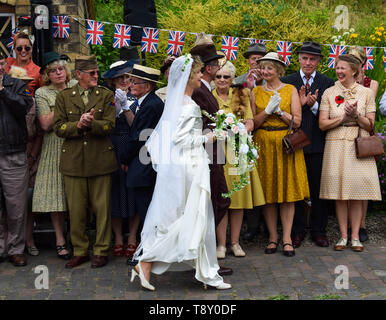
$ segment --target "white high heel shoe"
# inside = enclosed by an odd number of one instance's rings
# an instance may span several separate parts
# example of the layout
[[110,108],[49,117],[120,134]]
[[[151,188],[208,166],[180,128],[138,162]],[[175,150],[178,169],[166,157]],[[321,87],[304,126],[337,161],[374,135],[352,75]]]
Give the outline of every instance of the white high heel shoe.
[[[230,289],[232,288],[231,284],[226,283],[222,282],[220,285],[216,286],[213,287],[216,288],[218,290],[225,290]],[[204,289],[207,290],[207,284],[204,284]]]
[[142,287],[151,291],[155,291],[155,287],[150,284],[146,279],[142,271],[141,266],[139,261],[138,263],[139,273],[136,272],[135,268],[133,268],[131,274],[131,278],[130,282],[133,282],[136,276],[138,276],[140,280],[140,283]]

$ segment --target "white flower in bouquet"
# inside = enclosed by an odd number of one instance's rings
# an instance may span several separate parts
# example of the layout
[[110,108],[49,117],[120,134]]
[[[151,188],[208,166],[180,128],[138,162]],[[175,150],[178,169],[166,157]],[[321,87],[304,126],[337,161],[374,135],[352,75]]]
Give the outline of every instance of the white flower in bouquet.
[[226,124],[230,125],[234,123],[235,122],[233,118],[234,117],[227,116],[227,118],[225,120]]
[[258,159],[258,154],[257,149],[253,148],[251,148],[251,151],[256,159]]
[[247,154],[249,150],[249,148],[247,144],[240,144],[239,151],[239,153],[243,154]]
[[225,113],[223,109],[222,111],[221,108],[217,113],[217,114],[222,115]]
[[245,129],[245,125],[241,122],[238,122],[237,125],[240,130],[244,130]]

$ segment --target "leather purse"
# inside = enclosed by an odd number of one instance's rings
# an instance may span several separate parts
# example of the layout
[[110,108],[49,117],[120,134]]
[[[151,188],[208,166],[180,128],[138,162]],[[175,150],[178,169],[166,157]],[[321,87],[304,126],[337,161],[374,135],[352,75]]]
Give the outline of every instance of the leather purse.
[[365,158],[373,156],[378,156],[384,154],[384,148],[383,143],[381,138],[374,134],[374,126],[372,120],[370,120],[371,130],[369,133],[371,135],[363,138],[360,133],[362,131],[359,127],[358,132],[358,136],[355,140],[356,157],[359,159],[361,158]]
[[310,144],[310,142],[307,136],[302,129],[298,128],[292,131],[294,117],[292,115],[292,118],[287,133],[283,138],[283,149],[286,154],[290,154]]

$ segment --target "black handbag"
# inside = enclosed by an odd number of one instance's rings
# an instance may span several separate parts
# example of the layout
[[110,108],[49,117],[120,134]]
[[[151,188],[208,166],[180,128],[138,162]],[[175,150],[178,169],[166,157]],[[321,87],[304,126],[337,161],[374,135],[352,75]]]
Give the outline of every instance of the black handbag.
[[283,149],[286,154],[290,154],[310,144],[310,142],[307,136],[302,129],[298,128],[292,131],[294,117],[292,116],[291,122],[286,135],[283,138]]

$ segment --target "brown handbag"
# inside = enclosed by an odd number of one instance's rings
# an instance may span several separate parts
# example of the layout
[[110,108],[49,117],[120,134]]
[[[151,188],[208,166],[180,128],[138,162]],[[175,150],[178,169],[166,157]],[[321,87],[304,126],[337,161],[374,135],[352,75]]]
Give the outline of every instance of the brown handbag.
[[290,154],[310,144],[310,142],[307,136],[304,132],[304,131],[299,128],[293,130],[292,134],[291,132],[292,130],[294,117],[292,116],[291,122],[286,135],[283,138],[283,149],[286,154]]
[[359,159],[374,156],[378,156],[383,154],[384,152],[384,148],[383,143],[381,138],[374,134],[374,127],[373,123],[371,119],[370,120],[369,118],[371,127],[370,136],[364,137],[362,137],[360,133],[362,131],[359,127],[358,132],[358,136],[355,140],[356,157]]

